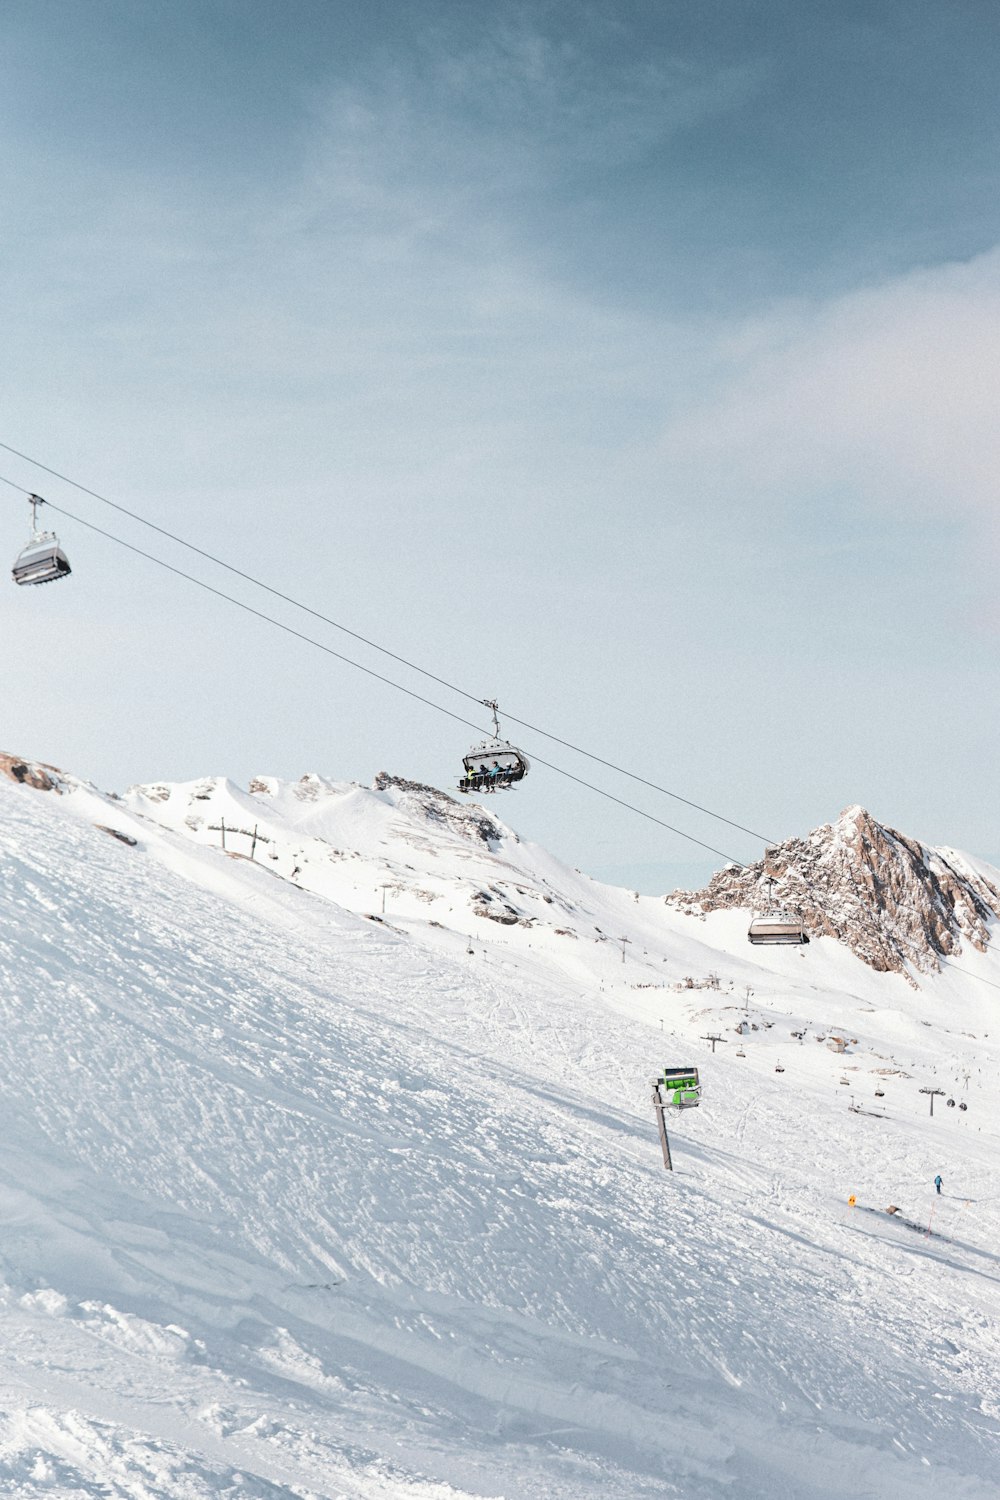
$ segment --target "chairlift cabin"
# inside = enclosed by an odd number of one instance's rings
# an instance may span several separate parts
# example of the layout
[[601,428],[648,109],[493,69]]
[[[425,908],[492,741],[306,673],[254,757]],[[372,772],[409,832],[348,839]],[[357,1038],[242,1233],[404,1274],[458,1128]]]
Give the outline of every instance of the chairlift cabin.
[[18,556],[12,569],[12,577],[18,585],[40,584],[56,580],[70,574],[71,570],[69,561],[54,532],[39,531],[37,514],[39,506],[46,502],[38,495],[30,495],[29,500],[32,509],[31,540]]
[[802,945],[810,942],[800,918],[780,910],[753,917],[748,930],[748,941],[754,945]]
[[[776,908],[752,918],[748,931],[748,940],[753,945],[803,945],[808,943],[809,939],[801,919],[793,913]],[[774,880],[769,878],[768,883],[769,888],[773,888]]]
[[493,736],[472,747],[463,758],[464,773],[458,787],[461,792],[492,792],[507,789],[525,777],[531,766],[525,754],[507,741],[501,739],[497,703],[493,700],[483,700],[484,705],[492,710],[494,729]]

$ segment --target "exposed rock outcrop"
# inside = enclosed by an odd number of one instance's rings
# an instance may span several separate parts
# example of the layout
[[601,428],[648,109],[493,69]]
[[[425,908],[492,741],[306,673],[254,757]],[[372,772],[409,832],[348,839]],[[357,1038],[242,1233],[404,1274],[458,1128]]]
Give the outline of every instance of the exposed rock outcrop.
[[65,779],[64,773],[49,764],[28,761],[6,752],[0,752],[0,773],[11,780],[39,790],[51,790],[60,793]]
[[490,847],[498,844],[504,837],[517,838],[477,803],[462,804],[439,789],[380,771],[373,780],[373,790],[380,791],[394,790],[404,794],[403,802],[429,822],[443,824],[455,832],[480,841]]
[[665,898],[668,904],[693,913],[740,907],[762,910],[772,903],[800,914],[811,936],[833,935],[877,971],[937,971],[940,958],[959,954],[964,941],[983,952],[988,942],[990,922],[1000,917],[1000,888],[951,850],[930,848],[880,824],[861,806],[848,807],[835,822],[768,850],[764,859],[744,868],[729,866],[715,874],[703,891],[675,892]]

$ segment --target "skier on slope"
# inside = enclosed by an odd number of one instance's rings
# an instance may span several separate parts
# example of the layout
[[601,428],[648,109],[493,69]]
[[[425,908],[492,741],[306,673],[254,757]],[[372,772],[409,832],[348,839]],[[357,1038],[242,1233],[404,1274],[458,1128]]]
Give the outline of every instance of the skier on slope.
[[938,1195],[940,1195],[942,1190],[942,1178],[940,1174],[937,1174],[934,1179],[934,1184]]

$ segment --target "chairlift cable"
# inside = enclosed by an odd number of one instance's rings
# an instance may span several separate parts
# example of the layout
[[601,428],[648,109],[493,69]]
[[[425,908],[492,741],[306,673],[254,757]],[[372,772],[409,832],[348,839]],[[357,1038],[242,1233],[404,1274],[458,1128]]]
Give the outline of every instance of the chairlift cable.
[[[50,508],[90,530],[232,605],[297,639],[352,667],[419,702],[478,732],[479,726],[428,698],[341,653],[301,631],[121,538],[59,505],[46,501]],[[742,868],[743,862],[646,811],[550,762],[534,756],[537,763],[690,842]],[[0,482],[13,483],[0,475]]]
[[[49,508],[164,569],[307,644],[460,723],[479,733],[479,726],[465,718],[242,601],[46,499]],[[479,704],[485,702],[353,631],[179,537],[0,441],[0,447],[27,461],[238,576],[427,677]],[[544,767],[733,864],[746,869],[745,863],[570,772],[535,755],[533,760]],[[510,720],[671,797],[773,846],[779,843],[707,809],[510,714],[504,714]],[[1000,984],[970,971],[940,953],[937,961],[991,987],[1000,989]],[[34,493],[1,474],[0,481],[29,497]],[[813,883],[805,876],[807,887]]]
[[[0,448],[60,480],[238,577],[397,662],[477,704],[481,704],[483,699],[366,637],[297,599],[135,512],[5,443],[0,440]],[[747,827],[555,734],[505,711],[503,718],[578,754],[750,836],[768,846],[780,842]],[[7,479],[2,481],[18,489],[24,488]]]

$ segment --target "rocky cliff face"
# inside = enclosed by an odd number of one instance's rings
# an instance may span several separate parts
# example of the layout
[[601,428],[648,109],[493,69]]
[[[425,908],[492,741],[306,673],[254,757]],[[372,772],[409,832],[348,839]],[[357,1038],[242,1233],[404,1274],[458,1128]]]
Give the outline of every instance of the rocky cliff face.
[[64,774],[56,768],[47,764],[29,761],[6,752],[0,752],[0,774],[15,782],[27,785],[38,790],[54,790],[59,792],[64,781]]
[[988,943],[988,923],[1000,916],[1000,887],[951,850],[930,848],[878,823],[864,808],[852,805],[836,821],[767,851],[764,859],[744,868],[730,866],[714,875],[705,890],[671,893],[666,903],[692,913],[739,907],[763,910],[773,905],[789,909],[801,916],[811,937],[830,935],[843,942],[876,971],[937,971],[940,958],[959,954],[965,941],[982,952]]

